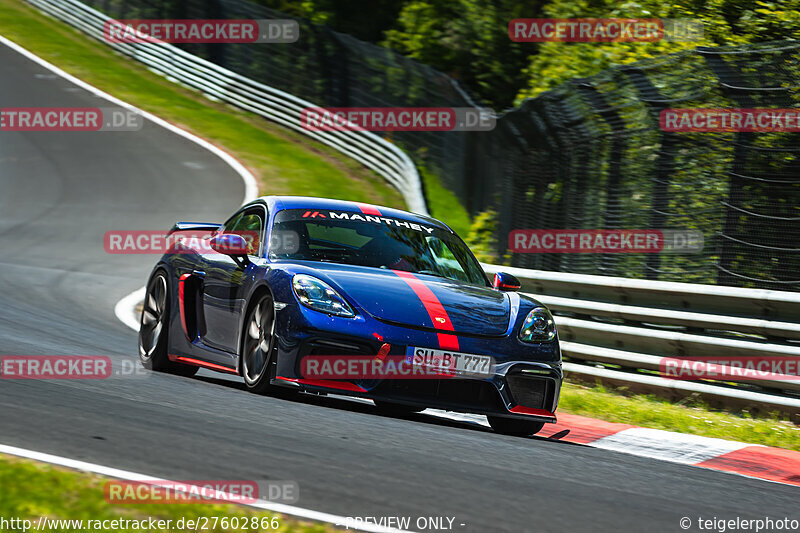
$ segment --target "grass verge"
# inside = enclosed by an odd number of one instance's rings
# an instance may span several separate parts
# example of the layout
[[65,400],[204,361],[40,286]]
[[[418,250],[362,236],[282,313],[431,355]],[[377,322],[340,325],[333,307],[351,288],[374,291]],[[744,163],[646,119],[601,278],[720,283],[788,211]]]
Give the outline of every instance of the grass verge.
[[257,116],[205,98],[200,94],[170,82],[146,69],[143,65],[115,53],[109,48],[91,39],[61,22],[46,16],[19,0],[3,0],[0,4],[0,34],[71,74],[129,103],[174,123],[187,130],[224,148],[245,164],[258,179],[260,194],[291,194],[321,196],[367,202],[394,207],[405,207],[402,196],[381,178],[354,161],[323,145],[312,141],[298,133],[276,126]]
[[651,428],[783,448],[800,451],[800,427],[775,415],[770,418],[751,418],[748,413],[736,414],[711,410],[702,403],[688,400],[680,405],[648,395],[636,395],[628,396],[608,390],[601,386],[590,387],[565,381],[561,394],[559,411],[613,422],[624,423]]
[[[0,517],[6,520],[13,518],[30,520],[35,524],[42,517],[57,520],[82,520],[86,526],[88,520],[139,520],[153,518],[157,520],[171,520],[170,527],[158,530],[179,532],[192,531],[196,528],[186,528],[186,521],[205,517],[209,518],[207,531],[225,532],[243,530],[230,528],[231,518],[238,518],[238,526],[248,520],[249,531],[269,531],[311,533],[327,533],[337,531],[333,526],[308,522],[269,512],[258,512],[246,507],[229,504],[109,504],[104,497],[103,486],[108,479],[94,474],[78,472],[11,456],[0,455],[0,485],[3,489],[3,495],[0,499]],[[47,532],[104,530],[115,531],[134,531],[138,533],[147,529],[132,527],[132,524],[120,523],[119,527],[79,527],[74,523],[48,524]],[[23,528],[11,526],[10,530]]]
[[464,239],[470,231],[471,225],[471,220],[466,210],[453,192],[443,186],[438,176],[424,168],[420,170],[430,211],[432,216],[446,223],[458,234]]

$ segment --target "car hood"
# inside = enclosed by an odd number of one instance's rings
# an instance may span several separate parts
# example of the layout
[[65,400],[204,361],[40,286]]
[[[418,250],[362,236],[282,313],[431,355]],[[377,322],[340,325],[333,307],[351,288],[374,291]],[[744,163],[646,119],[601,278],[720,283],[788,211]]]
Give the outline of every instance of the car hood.
[[423,274],[414,274],[398,271],[359,267],[332,265],[321,268],[316,263],[315,268],[322,278],[326,278],[341,290],[342,294],[377,319],[401,325],[485,336],[502,336],[508,330],[512,306],[509,297],[504,293],[488,287],[483,287]]

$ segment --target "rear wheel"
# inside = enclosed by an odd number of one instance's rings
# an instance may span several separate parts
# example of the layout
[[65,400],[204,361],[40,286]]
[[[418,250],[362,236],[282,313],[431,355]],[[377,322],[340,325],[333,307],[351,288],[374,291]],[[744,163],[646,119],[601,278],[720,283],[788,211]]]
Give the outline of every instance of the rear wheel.
[[530,436],[540,431],[545,426],[543,422],[530,421],[494,416],[487,416],[487,420],[494,431],[500,434],[518,436]]
[[241,372],[248,390],[255,393],[266,393],[270,388],[272,353],[274,346],[274,332],[275,326],[274,305],[272,297],[268,294],[263,294],[251,307],[246,318],[241,353]]
[[139,341],[139,355],[141,363],[145,368],[156,371],[168,372],[185,376],[192,376],[197,372],[198,367],[171,362],[168,357],[168,327],[170,315],[170,303],[167,276],[163,271],[158,271],[152,278],[147,288],[140,322]]
[[373,400],[377,410],[381,413],[389,415],[404,415],[418,413],[424,410],[426,407],[401,404],[382,400]]

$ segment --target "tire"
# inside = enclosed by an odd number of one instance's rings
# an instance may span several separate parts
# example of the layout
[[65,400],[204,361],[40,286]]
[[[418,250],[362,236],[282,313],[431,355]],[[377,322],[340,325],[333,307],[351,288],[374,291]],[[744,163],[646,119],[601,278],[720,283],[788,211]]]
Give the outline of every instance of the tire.
[[170,309],[169,286],[165,272],[160,270],[151,278],[146,291],[140,323],[139,338],[138,345],[140,362],[145,368],[155,371],[167,372],[188,377],[194,375],[199,368],[191,365],[185,365],[170,361],[168,355],[168,328],[170,316]]
[[383,414],[390,415],[405,415],[418,413],[424,410],[425,406],[415,406],[402,404],[380,400],[373,400],[378,411]]
[[540,431],[544,427],[544,422],[529,421],[495,416],[487,416],[487,420],[494,431],[500,434],[516,436],[530,436]]
[[263,395],[274,388],[269,384],[273,374],[272,355],[275,345],[275,317],[274,304],[271,295],[267,293],[260,296],[250,307],[244,325],[242,348],[240,352],[240,371],[248,391]]

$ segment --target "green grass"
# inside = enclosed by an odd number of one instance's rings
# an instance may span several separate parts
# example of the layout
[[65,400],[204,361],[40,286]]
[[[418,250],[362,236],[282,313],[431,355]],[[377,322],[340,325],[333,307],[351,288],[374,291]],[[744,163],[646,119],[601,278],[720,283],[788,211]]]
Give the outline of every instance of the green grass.
[[769,418],[751,418],[748,413],[736,414],[711,410],[701,403],[689,401],[677,404],[650,396],[638,395],[628,396],[607,390],[600,386],[590,387],[565,381],[561,394],[559,411],[613,422],[624,423],[651,428],[777,447],[800,451],[800,427],[775,415]]
[[[241,526],[237,529],[223,528],[220,520],[212,522],[211,517],[236,517],[240,520],[258,518],[256,525],[265,524],[266,528],[251,528],[246,531],[268,531],[314,533],[323,533],[337,531],[333,526],[306,522],[274,513],[260,512],[241,506],[225,504],[110,504],[104,499],[103,486],[108,479],[97,475],[73,471],[10,456],[0,455],[0,485],[3,489],[0,499],[0,517],[5,519],[16,518],[38,521],[40,517],[69,520],[108,520],[119,519],[138,520],[149,518],[172,520],[171,527],[166,530],[184,533],[195,529],[177,527],[180,519],[195,520],[201,517],[209,517],[208,531],[245,531]],[[50,527],[47,531],[80,531],[64,523],[63,527]],[[147,530],[131,528],[103,528],[115,531],[135,531],[139,533]],[[270,529],[271,517],[276,517],[275,525],[279,525],[278,529]],[[100,531],[100,528],[83,528],[84,531]]]
[[458,234],[463,238],[467,236],[470,230],[471,222],[470,218],[466,210],[453,192],[443,186],[437,176],[424,168],[420,170],[430,211],[432,216],[446,223]]
[[402,196],[381,178],[354,161],[327,147],[290,130],[276,126],[257,116],[205,98],[199,93],[184,88],[153,73],[134,61],[114,53],[110,48],[37,11],[20,0],[3,0],[0,4],[0,34],[73,75],[125,101],[170,121],[224,148],[245,164],[258,179],[260,194],[294,194],[320,196],[374,203],[394,207],[405,207]]

